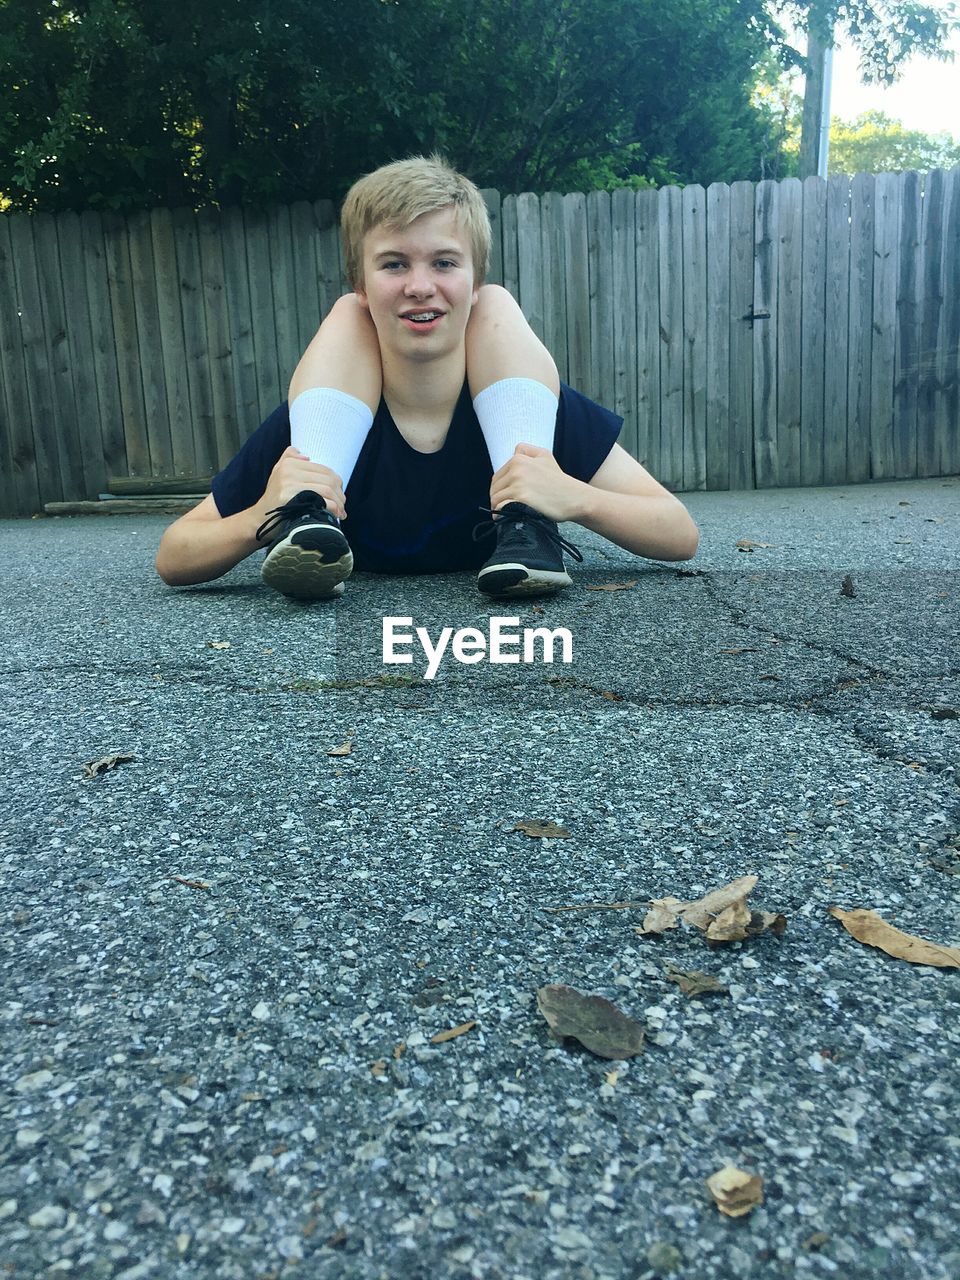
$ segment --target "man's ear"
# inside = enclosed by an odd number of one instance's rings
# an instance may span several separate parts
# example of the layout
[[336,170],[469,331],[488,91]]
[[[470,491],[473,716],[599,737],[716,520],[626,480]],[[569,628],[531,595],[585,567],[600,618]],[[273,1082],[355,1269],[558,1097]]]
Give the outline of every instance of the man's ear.
[[354,292],[361,307],[369,312],[369,304],[366,292],[359,287],[355,287]]

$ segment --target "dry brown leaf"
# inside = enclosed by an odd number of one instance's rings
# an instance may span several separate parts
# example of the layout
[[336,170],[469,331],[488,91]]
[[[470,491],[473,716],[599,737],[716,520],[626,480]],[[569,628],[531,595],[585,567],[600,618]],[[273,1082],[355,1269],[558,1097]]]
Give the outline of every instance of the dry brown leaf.
[[342,744],[338,747],[327,750],[327,756],[339,757],[343,757],[351,754],[353,749],[353,736],[351,732],[346,738]]
[[681,971],[670,964],[666,971],[667,980],[676,984],[684,995],[692,998],[708,994],[729,994],[728,987],[712,976],[700,971]]
[[630,589],[636,586],[639,580],[635,579],[623,582],[614,582],[601,584],[587,585],[585,589],[591,591],[598,591],[613,592]]
[[570,832],[565,828],[549,821],[533,819],[524,819],[515,824],[511,831],[519,831],[531,837],[540,838],[569,838]]
[[200,881],[189,879],[175,875],[168,877],[176,882],[188,887],[206,890],[210,890],[211,886],[207,883]]
[[442,1043],[463,1035],[473,1029],[477,1024],[477,1020],[471,1020],[452,1028],[448,1029],[438,1033],[432,1037],[430,1043],[435,1044]]
[[763,1178],[759,1175],[751,1175],[731,1165],[726,1165],[707,1179],[707,1185],[721,1213],[731,1217],[741,1217],[763,1202]]
[[376,1077],[381,1077],[386,1074],[387,1066],[386,1061],[382,1059],[372,1063],[370,1069],[372,1074]]
[[739,551],[752,552],[755,548],[764,549],[772,548],[776,544],[768,544],[760,542],[756,542],[745,538],[737,539],[736,546]]
[[231,648],[231,642],[227,641],[208,641],[207,646],[217,650],[225,650]]
[[686,922],[706,931],[711,922],[729,907],[746,898],[752,891],[758,882],[757,875],[747,875],[739,878],[730,883],[709,892],[700,899],[684,903],[682,909],[682,917]]
[[609,1059],[622,1060],[642,1053],[645,1032],[639,1023],[625,1015],[614,1005],[603,997],[585,995],[573,988],[562,985],[545,985],[536,992],[538,1007],[557,1038],[572,1037],[598,1056]]
[[881,950],[895,958],[917,964],[945,968],[960,968],[960,947],[943,946],[903,932],[886,922],[872,910],[858,909],[847,911],[837,907],[832,907],[827,909],[857,941]]
[[778,913],[753,911],[746,903],[746,899],[757,883],[758,876],[745,876],[708,893],[698,900],[685,902],[674,897],[652,900],[650,910],[636,931],[642,934],[661,933],[668,929],[677,928],[680,921],[701,929],[709,942],[720,943],[740,940],[758,935],[768,929],[780,936],[786,927],[786,918]]
[[132,761],[136,758],[131,754],[115,754],[92,761],[83,763],[84,778],[91,779],[103,773],[114,769],[120,764]]
[[685,905],[682,901],[674,897],[665,898],[651,901],[650,908],[637,932],[642,933],[661,933],[667,930],[677,928],[679,911]]

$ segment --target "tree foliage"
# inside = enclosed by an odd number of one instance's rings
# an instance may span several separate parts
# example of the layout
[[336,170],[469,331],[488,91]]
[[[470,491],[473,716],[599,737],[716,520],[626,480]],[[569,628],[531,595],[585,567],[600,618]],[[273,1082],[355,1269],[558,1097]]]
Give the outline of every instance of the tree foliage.
[[789,10],[811,12],[863,32],[875,63],[886,67],[908,43],[933,39],[927,5],[818,0],[814,7],[783,0],[469,0],[143,0],[0,0],[0,196],[16,209],[43,210],[252,203],[340,196],[357,176],[393,158],[439,150],[482,184],[510,191],[718,181],[782,176],[783,113],[754,89],[772,68],[803,61],[777,24]]
[[5,88],[0,116],[0,190],[18,209],[131,208],[338,197],[358,175],[392,158],[438,149],[482,184],[510,191],[756,177],[770,142],[770,119],[751,99],[755,71],[773,38],[762,0],[687,0],[669,7],[652,0],[283,0],[52,0],[0,0],[0,60]]
[[957,21],[956,3],[922,4],[912,0],[773,0],[774,11],[802,32],[812,32],[828,46],[838,31],[847,35],[859,52],[861,72],[865,80],[875,83],[890,84],[896,80],[906,61],[914,55],[949,58],[946,43]]
[[927,171],[938,168],[949,168],[960,164],[960,143],[947,134],[933,135],[905,128],[903,124],[880,111],[870,111],[860,115],[851,123],[836,118],[831,122],[830,137],[829,170],[834,173]]

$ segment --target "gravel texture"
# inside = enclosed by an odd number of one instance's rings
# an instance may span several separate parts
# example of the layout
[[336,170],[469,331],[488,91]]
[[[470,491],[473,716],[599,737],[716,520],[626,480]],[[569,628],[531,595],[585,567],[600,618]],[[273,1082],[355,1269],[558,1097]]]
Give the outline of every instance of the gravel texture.
[[[856,943],[825,909],[870,907],[904,930],[944,943],[960,944],[960,479],[845,488],[688,496],[703,535],[697,560],[683,566],[644,563],[579,530],[565,530],[587,553],[571,590],[534,608],[481,600],[469,574],[412,581],[356,575],[340,602],[296,605],[262,587],[252,560],[211,586],[171,591],[151,571],[163,519],[123,517],[2,523],[2,814],[4,1050],[0,1163],[0,1273],[17,1277],[377,1280],[619,1280],[811,1277],[953,1280],[960,1278],[960,971],[914,967]],[[381,663],[382,618],[407,615],[432,634],[514,615],[521,627],[570,628],[574,662],[465,666],[447,657],[428,681],[419,649],[407,667]],[[752,903],[788,916],[786,933],[714,949],[692,928],[652,938],[637,933],[650,897],[692,898],[747,872],[761,877]],[[647,1029],[645,1053],[617,1063],[550,1036],[535,991],[550,982],[606,997]],[[735,1221],[715,1209],[704,1180],[727,1162],[764,1177],[764,1203]],[[718,976],[730,993],[689,999],[665,977],[668,965]],[[562,823],[570,838],[536,839],[512,829],[524,817]],[[134,758],[90,779],[82,765],[116,753]],[[474,1020],[472,1029],[440,1043],[433,1036]]]

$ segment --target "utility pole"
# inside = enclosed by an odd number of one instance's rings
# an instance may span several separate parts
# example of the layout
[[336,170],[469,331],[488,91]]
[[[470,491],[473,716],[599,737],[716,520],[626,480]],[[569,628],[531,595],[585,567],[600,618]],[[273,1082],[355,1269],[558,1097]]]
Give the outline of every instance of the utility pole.
[[828,157],[832,68],[832,46],[820,39],[811,21],[808,36],[807,58],[808,66],[805,81],[800,157],[800,178],[816,175],[826,178]]

